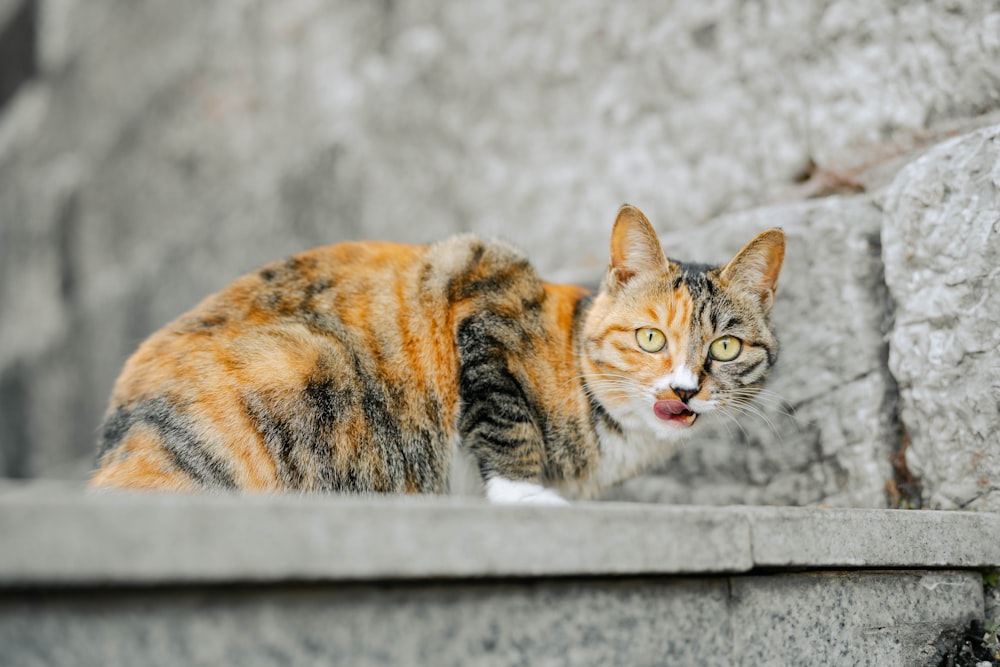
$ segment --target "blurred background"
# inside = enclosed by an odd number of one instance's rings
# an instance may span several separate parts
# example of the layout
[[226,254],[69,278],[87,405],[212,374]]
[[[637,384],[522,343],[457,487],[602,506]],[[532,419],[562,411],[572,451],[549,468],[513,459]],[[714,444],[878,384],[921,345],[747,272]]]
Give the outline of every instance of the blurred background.
[[[551,280],[595,282],[601,276],[614,212],[623,201],[640,206],[669,241],[670,255],[723,262],[759,229],[780,222],[790,234],[790,259],[782,278],[787,293],[776,312],[787,350],[771,423],[719,435],[719,443],[695,444],[666,472],[631,489],[632,496],[676,502],[819,502],[871,506],[894,502],[883,485],[907,483],[898,457],[905,442],[895,407],[897,388],[885,365],[889,306],[883,285],[877,195],[905,163],[941,138],[997,122],[1000,108],[1000,2],[977,0],[867,2],[863,0],[715,0],[697,3],[380,0],[226,0],[0,0],[0,477],[84,479],[94,460],[96,431],[115,375],[141,339],[237,276],[267,261],[319,244],[365,237],[424,243],[461,230],[501,236],[527,250],[542,274]],[[825,316],[845,347],[817,371],[803,339]],[[825,397],[860,378],[865,379],[847,405],[870,404],[861,417]],[[855,368],[858,340],[865,341],[868,367]],[[809,287],[826,284],[832,291],[824,298]]]

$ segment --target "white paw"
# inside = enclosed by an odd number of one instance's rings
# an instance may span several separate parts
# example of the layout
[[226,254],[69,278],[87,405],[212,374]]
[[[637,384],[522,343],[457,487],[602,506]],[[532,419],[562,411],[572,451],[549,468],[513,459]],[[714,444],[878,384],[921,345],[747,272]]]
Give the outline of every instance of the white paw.
[[566,506],[570,504],[557,493],[540,485],[528,482],[516,481],[498,477],[493,477],[486,482],[486,497],[492,504],[524,504],[558,506]]

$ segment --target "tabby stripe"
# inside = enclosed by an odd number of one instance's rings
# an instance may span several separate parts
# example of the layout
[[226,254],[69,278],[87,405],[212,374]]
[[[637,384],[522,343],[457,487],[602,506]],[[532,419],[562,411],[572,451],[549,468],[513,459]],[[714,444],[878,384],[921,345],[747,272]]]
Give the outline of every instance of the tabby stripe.
[[119,444],[134,426],[141,425],[151,428],[161,437],[163,449],[170,454],[173,464],[203,486],[235,489],[236,485],[231,469],[225,462],[212,455],[206,448],[206,443],[198,437],[187,418],[182,415],[167,397],[163,396],[138,403],[131,409],[120,407],[104,422],[102,452],[106,452]]
[[[529,479],[537,475],[537,458],[544,444],[538,426],[539,409],[531,403],[513,373],[509,370],[506,350],[492,333],[504,320],[488,313],[480,313],[465,320],[458,326],[457,337],[460,363],[459,372],[459,393],[462,404],[462,413],[459,420],[459,429],[462,439],[477,457],[480,470],[485,480],[496,474],[515,479],[520,478]],[[532,432],[537,434],[537,439],[523,437],[525,425],[530,425]],[[514,349],[507,353],[517,354]]]
[[590,417],[591,423],[596,430],[598,424],[602,424],[611,432],[620,436],[624,433],[622,426],[611,416],[600,402],[592,395],[587,386],[586,382],[584,382],[584,390],[588,398],[590,405]]
[[573,338],[577,340],[581,337],[578,335],[582,330],[583,325],[586,316],[594,300],[595,296],[592,291],[581,296],[574,305],[574,311],[572,317],[572,327],[574,334]]
[[243,406],[255,429],[262,437],[278,469],[278,474],[289,488],[297,489],[302,487],[304,475],[293,455],[296,440],[291,428],[288,424],[271,413],[267,406],[268,401],[260,395],[250,394],[243,397]]
[[761,380],[764,373],[759,372],[766,362],[766,359],[761,359],[751,366],[751,367],[740,373],[740,377],[744,382],[744,384],[752,384]]
[[[502,291],[509,291],[513,284],[531,270],[530,264],[524,259],[512,264],[505,264],[501,270],[491,272],[480,278],[460,282],[456,285],[453,281],[449,286],[449,296],[452,301],[464,300],[479,294],[490,294]],[[471,274],[475,272],[474,267],[467,273]]]
[[764,350],[767,357],[767,361],[769,366],[773,366],[775,362],[776,350],[770,346],[766,345],[761,345],[762,349]]
[[706,310],[709,310],[709,315],[710,319],[714,319],[714,309],[709,309],[711,302],[707,300],[701,300],[699,304],[698,313],[696,317],[692,317],[690,321],[690,325],[692,329],[696,329],[705,323],[705,314]]
[[[508,428],[515,425],[535,422],[534,416],[523,392],[509,371],[481,365],[477,367],[464,367],[460,370],[459,391],[464,405],[462,422],[474,421],[494,425],[498,428]],[[477,376],[477,380],[472,380],[469,376]]]

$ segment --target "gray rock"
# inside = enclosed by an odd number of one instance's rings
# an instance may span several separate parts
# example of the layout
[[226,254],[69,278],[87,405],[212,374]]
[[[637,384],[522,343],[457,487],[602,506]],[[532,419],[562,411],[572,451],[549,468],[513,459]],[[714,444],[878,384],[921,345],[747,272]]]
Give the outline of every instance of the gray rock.
[[[814,163],[819,174],[808,186],[851,181],[861,167],[901,153],[951,127],[983,122],[980,113],[997,107],[1000,72],[1000,12],[993,4],[967,0],[881,5],[860,0],[744,3],[737,0],[620,7],[593,0],[564,7],[519,0],[495,6],[425,0],[402,3],[307,2],[130,3],[39,0],[39,75],[0,114],[0,382],[26,404],[0,404],[0,475],[75,475],[92,454],[95,427],[119,366],[141,338],[245,270],[307,246],[361,236],[425,242],[459,230],[502,235],[530,251],[541,272],[555,280],[595,280],[603,267],[612,212],[622,200],[639,205],[655,220],[688,229],[722,213],[801,193],[793,184]],[[776,469],[751,448],[736,459],[769,498],[831,498],[871,505],[872,497],[839,496],[841,472],[868,455],[824,454],[827,462],[806,464],[802,448]],[[854,392],[882,396],[886,387],[857,385]]]
[[777,365],[756,405],[743,414],[691,439],[659,475],[637,479],[611,495],[634,499],[703,504],[750,503],[802,505],[820,503],[861,507],[885,507],[885,484],[893,475],[888,459],[900,441],[895,416],[895,386],[884,365],[887,300],[883,283],[879,237],[881,213],[867,197],[839,197],[730,215],[694,229],[678,229],[663,236],[664,247],[672,257],[724,263],[758,232],[773,226],[785,228],[787,248],[772,315],[781,345]]
[[883,239],[887,281],[895,306],[895,322],[890,339],[889,367],[899,382],[903,422],[911,442],[905,454],[910,470],[922,478],[926,499],[933,508],[961,507],[1000,510],[1000,274],[1000,127],[992,127],[950,140],[934,148],[900,173],[887,195]]
[[981,619],[982,597],[981,576],[975,572],[825,572],[760,576],[697,578],[659,577],[460,581],[455,583],[382,581],[344,586],[328,582],[284,583],[263,587],[254,586],[46,589],[6,596],[0,590],[0,659],[5,665],[94,667],[238,665],[252,667],[337,663],[364,667],[497,665],[508,666],[698,665],[708,667],[758,667],[762,665],[851,665],[879,667],[920,667],[940,664],[943,639],[957,636],[974,620]]
[[998,563],[1000,517],[989,513],[826,510],[807,508],[687,508],[585,503],[566,508],[498,507],[462,499],[203,495],[87,494],[58,485],[35,482],[27,485],[0,484],[0,651],[2,665],[269,665],[341,663],[355,665],[814,665],[933,666],[944,642],[984,616],[983,579],[978,569]]

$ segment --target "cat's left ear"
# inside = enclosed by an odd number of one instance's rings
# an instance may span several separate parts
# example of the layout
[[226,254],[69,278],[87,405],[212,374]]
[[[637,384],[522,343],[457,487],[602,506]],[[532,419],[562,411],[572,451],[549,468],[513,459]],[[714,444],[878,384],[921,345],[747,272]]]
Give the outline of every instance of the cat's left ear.
[[667,267],[668,262],[656,233],[649,221],[639,209],[626,204],[620,208],[613,228],[610,249],[610,263],[608,277],[608,284],[614,287],[622,286],[638,274],[661,270]]
[[782,230],[775,228],[762,232],[746,245],[720,272],[721,279],[728,288],[751,293],[758,297],[765,311],[770,311],[772,305],[778,277],[783,262],[785,247],[785,236]]

